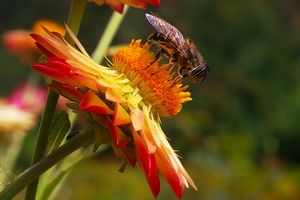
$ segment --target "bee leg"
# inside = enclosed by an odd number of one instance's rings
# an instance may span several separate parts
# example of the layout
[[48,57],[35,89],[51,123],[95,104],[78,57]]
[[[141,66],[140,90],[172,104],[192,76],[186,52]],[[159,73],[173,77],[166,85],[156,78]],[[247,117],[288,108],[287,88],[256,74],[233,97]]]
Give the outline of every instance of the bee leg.
[[161,56],[162,58],[163,52],[162,53],[163,49],[161,48],[160,48],[156,51],[155,56],[155,61],[157,61]]
[[187,74],[182,71],[184,71],[184,67],[179,67],[177,70],[178,75],[175,79],[175,82],[180,81],[181,81],[185,78],[189,76]]
[[185,75],[179,75],[172,81],[174,82],[171,87],[171,88],[178,83],[180,83],[181,82],[184,77],[185,79]]
[[173,87],[176,83],[181,82],[184,77],[183,70],[182,66],[181,68],[180,66],[177,70],[178,75],[176,77],[174,80],[174,84],[170,87]]
[[184,68],[182,67],[178,67],[177,72],[179,77],[182,78],[184,78],[182,77],[186,74],[183,74],[183,72]]
[[152,61],[145,69],[146,69],[152,65],[152,64],[156,62],[164,55],[166,55],[165,51],[166,52],[163,48],[160,48],[156,51],[155,56],[155,60]]

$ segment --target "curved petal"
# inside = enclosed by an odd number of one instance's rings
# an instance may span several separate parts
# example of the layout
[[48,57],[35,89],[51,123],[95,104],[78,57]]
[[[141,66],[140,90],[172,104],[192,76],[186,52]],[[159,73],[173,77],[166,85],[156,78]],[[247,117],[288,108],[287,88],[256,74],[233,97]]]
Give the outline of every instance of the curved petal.
[[60,94],[70,100],[79,101],[82,97],[84,95],[73,87],[68,85],[52,84],[51,84],[47,86],[49,87],[55,91],[59,94]]
[[142,130],[143,127],[145,122],[145,119],[143,111],[138,108],[137,108],[131,112],[131,118],[132,124],[136,132],[137,131]]
[[149,153],[148,149],[146,144],[141,137],[136,131],[132,129],[132,132],[137,152],[137,155],[140,162],[139,162],[144,172],[147,179],[149,185],[154,196],[157,197],[159,193],[160,189],[160,184],[159,177],[157,171],[156,163],[154,155]]
[[123,147],[128,143],[130,139],[127,137],[119,127],[115,126],[114,125],[111,119],[107,118],[106,121],[110,134],[111,134],[114,145],[114,146],[118,148]]
[[125,125],[130,123],[131,121],[131,119],[129,115],[125,109],[118,103],[116,103],[115,106],[113,118],[113,125],[116,126]]
[[178,198],[181,198],[183,193],[184,187],[185,187],[183,178],[181,174],[175,169],[165,152],[160,149],[159,148],[155,154],[155,158],[157,162],[158,167],[160,171],[166,179],[174,192]]
[[86,111],[101,114],[112,114],[113,112],[96,94],[92,91],[90,90],[84,94],[80,102],[80,109]]

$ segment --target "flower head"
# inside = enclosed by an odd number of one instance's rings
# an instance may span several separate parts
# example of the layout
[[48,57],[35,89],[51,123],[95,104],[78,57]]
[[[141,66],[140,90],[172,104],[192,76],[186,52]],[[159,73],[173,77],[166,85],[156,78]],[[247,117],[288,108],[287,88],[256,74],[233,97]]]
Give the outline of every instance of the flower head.
[[41,113],[42,110],[44,105],[44,102],[46,98],[46,92],[45,88],[38,87],[33,85],[29,83],[22,83],[17,89],[7,100],[7,103],[16,107],[23,110],[29,111],[33,113]]
[[155,60],[155,56],[150,50],[149,44],[142,44],[140,40],[132,40],[128,47],[124,47],[114,55],[109,67],[101,66],[92,60],[74,35],[69,31],[79,50],[79,51],[66,42],[63,37],[46,29],[47,35],[43,36],[36,34],[32,35],[38,46],[48,57],[47,63],[34,64],[33,68],[56,81],[49,86],[53,89],[70,100],[72,107],[89,113],[95,123],[106,128],[112,145],[117,155],[126,160],[133,167],[137,162],[144,173],[154,195],[158,195],[160,188],[158,172],[162,173],[167,180],[177,196],[181,198],[184,188],[190,185],[196,189],[195,185],[181,163],[178,157],[168,142],[165,135],[160,126],[160,116],[174,116],[181,110],[181,103],[191,100],[189,92],[185,92],[186,86],[182,86],[179,81],[175,81],[169,65],[161,65]]
[[21,60],[23,62],[26,64],[31,63],[36,60],[36,58],[40,55],[38,49],[34,43],[34,40],[30,37],[30,33],[35,32],[33,33],[44,34],[42,30],[41,26],[43,26],[49,29],[49,30],[57,32],[63,35],[65,31],[64,27],[57,23],[50,20],[42,19],[36,22],[31,30],[24,30],[20,29],[16,30],[11,30],[4,33],[2,37],[3,43],[7,50],[9,52],[18,56]]
[[159,6],[160,4],[160,0],[88,0],[100,5],[106,4],[108,5],[117,12],[122,13],[124,8],[124,4],[126,4],[133,7],[141,9],[146,9],[148,3],[153,5],[155,6]]
[[7,98],[0,100],[0,132],[9,134],[14,133],[25,133],[34,126],[37,116],[41,113],[45,98],[46,98],[46,91],[43,89],[32,85],[28,83],[20,85],[17,89],[12,95]]
[[[29,129],[33,127],[35,123],[35,119],[33,113],[28,112],[20,109],[12,105],[1,102],[0,103],[0,132],[2,137],[1,138],[3,137],[2,133],[7,133],[6,138],[10,138],[11,134],[14,133],[26,133]],[[9,132],[10,136],[8,134]]]

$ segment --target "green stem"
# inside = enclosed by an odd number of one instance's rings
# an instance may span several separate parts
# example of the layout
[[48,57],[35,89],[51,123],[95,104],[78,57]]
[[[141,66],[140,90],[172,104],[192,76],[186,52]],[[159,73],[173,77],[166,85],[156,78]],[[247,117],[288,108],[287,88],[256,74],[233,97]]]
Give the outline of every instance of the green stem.
[[[34,164],[40,160],[44,155],[46,151],[47,142],[51,128],[52,121],[54,114],[59,95],[53,91],[49,90],[45,108],[41,121],[38,133],[36,146],[35,151],[33,157],[32,164]],[[72,0],[71,8],[69,13],[68,24],[70,28],[74,33],[75,35],[78,33],[81,22],[85,9],[87,1],[85,0]],[[38,184],[39,179],[38,178],[30,184],[29,184],[27,189],[25,199],[28,200],[34,200],[36,195]],[[66,40],[70,42],[71,38],[66,34]]]
[[124,10],[122,15],[116,12],[114,12],[110,20],[107,25],[103,34],[97,45],[97,46],[92,55],[92,57],[97,63],[101,63],[110,44],[111,44],[112,40],[114,37],[128,9],[128,6],[125,6]]
[[[68,23],[67,23],[69,27],[75,35],[77,35],[79,31],[80,25],[83,17],[87,2],[87,0],[72,0],[71,7],[69,12]],[[69,35],[66,35],[65,38],[71,45],[73,41]]]
[[73,152],[86,145],[94,141],[94,135],[93,131],[87,131],[83,133],[74,137],[68,142],[63,145],[59,148],[48,155],[33,165],[21,174],[12,182],[5,187],[0,193],[0,200],[10,200],[15,197],[18,193],[30,183],[37,179],[42,174],[53,166],[58,162]]
[[[59,95],[50,89],[48,91],[48,95],[43,115],[41,120],[40,125],[38,132],[37,140],[35,150],[32,161],[32,165],[39,161],[44,155],[46,150],[47,142],[52,122],[52,119],[54,115],[57,102]],[[38,179],[37,179],[28,186],[25,199],[28,200],[35,199],[35,196],[38,184]]]

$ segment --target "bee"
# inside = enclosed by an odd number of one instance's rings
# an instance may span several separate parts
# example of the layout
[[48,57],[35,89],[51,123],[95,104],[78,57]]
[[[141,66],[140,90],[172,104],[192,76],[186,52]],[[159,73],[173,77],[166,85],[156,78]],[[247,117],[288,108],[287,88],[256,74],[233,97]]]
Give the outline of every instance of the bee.
[[[148,37],[148,42],[153,45],[155,45],[159,48],[156,54],[157,59],[162,55],[166,56],[169,60],[169,62],[177,65],[178,69],[177,71],[180,78],[184,78],[186,77],[192,82],[201,82],[208,76],[209,68],[207,63],[193,42],[189,39],[184,38],[180,31],[176,28],[167,22],[155,16],[150,14],[146,14],[147,19],[157,32],[155,32]],[[184,70],[186,71],[184,74]]]

